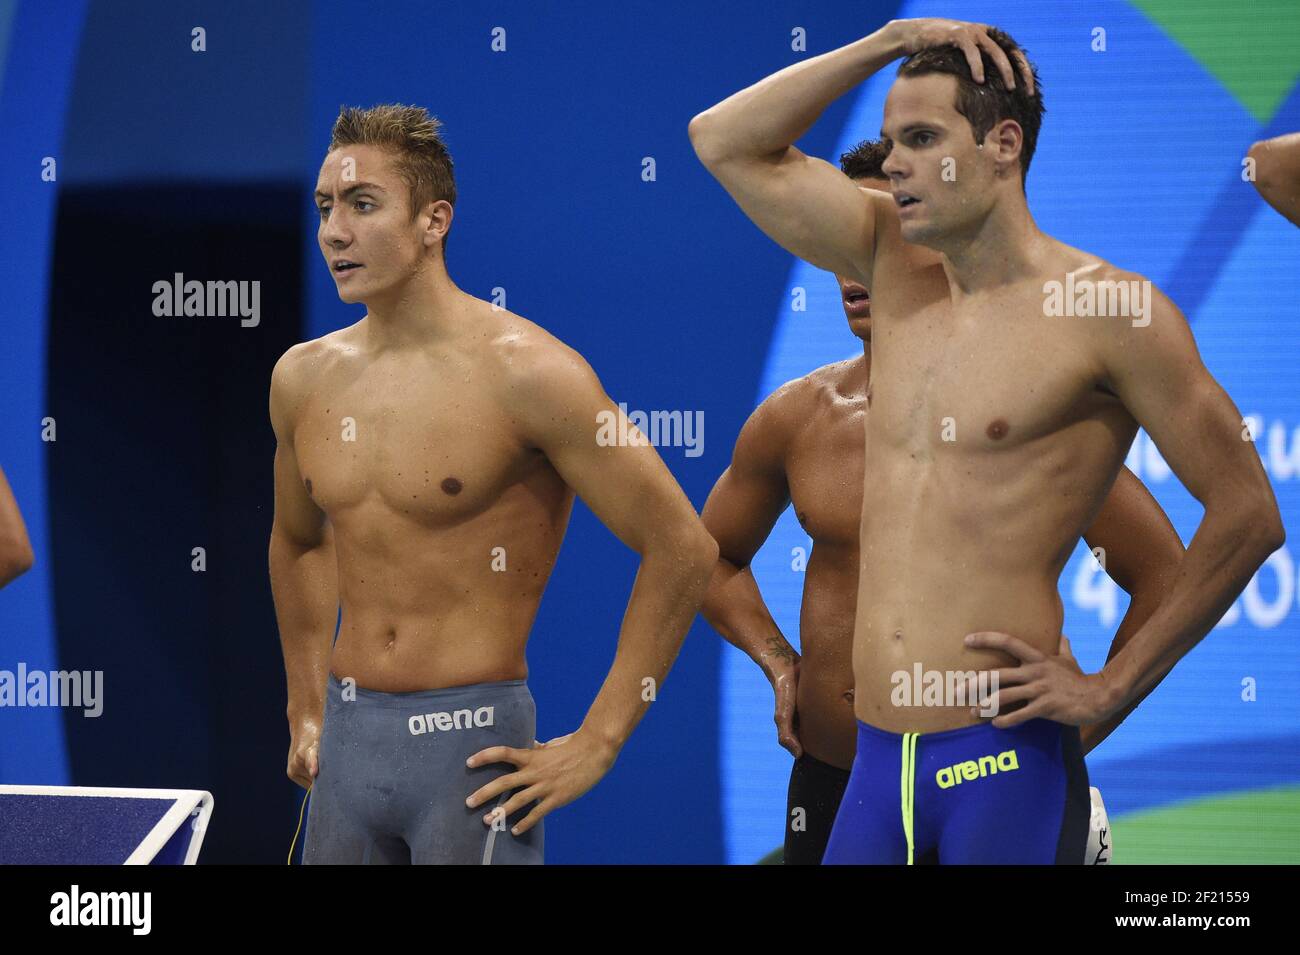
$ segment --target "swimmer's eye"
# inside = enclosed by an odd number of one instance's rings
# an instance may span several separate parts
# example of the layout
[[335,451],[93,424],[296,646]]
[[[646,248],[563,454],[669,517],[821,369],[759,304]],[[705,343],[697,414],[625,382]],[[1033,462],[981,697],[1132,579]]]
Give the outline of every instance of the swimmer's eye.
[[914,136],[913,141],[916,145],[922,146],[929,145],[933,140],[935,138],[933,133],[929,132],[919,132]]
[[[359,208],[362,206],[367,206],[373,208],[377,207],[376,203],[371,202],[364,200],[357,200],[354,205],[359,211],[366,212],[370,210],[363,210]],[[326,205],[322,205],[317,207],[318,214],[321,218],[325,218],[332,207]]]

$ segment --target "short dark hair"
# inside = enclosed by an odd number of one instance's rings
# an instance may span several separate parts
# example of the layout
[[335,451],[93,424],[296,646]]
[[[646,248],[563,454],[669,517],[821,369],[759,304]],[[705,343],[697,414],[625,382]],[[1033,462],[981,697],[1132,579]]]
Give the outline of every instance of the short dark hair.
[[1023,186],[1034,153],[1045,109],[1036,66],[1028,64],[1034,78],[1034,94],[1030,95],[1020,74],[1015,53],[1026,54],[1013,38],[995,27],[987,27],[987,34],[1007,55],[1016,71],[1017,81],[1014,89],[1007,88],[998,69],[987,52],[980,50],[985,78],[983,85],[973,81],[965,54],[956,46],[939,46],[927,48],[909,56],[898,67],[897,76],[912,77],[936,73],[953,75],[957,81],[955,110],[969,121],[976,143],[981,143],[995,124],[1007,118],[1016,121],[1023,130],[1024,137],[1020,160]]
[[874,179],[889,179],[883,170],[883,163],[889,155],[889,146],[880,140],[864,140],[840,156],[840,167],[842,172],[851,179],[869,178]]

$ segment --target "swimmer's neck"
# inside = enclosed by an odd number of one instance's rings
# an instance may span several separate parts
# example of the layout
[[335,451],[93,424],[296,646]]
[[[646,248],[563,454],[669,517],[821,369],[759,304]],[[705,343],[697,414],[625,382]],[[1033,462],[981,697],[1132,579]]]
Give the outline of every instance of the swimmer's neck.
[[870,351],[870,338],[868,337],[863,341],[864,351],[862,356],[851,361],[841,383],[841,387],[845,393],[859,397],[865,397],[870,379],[871,356]]
[[401,285],[366,299],[367,313],[362,321],[365,345],[370,352],[405,349],[446,341],[459,335],[471,319],[469,307],[472,298],[457,287],[439,261],[429,265]]
[[941,253],[953,303],[964,297],[1041,275],[1055,241],[1038,228],[1022,197],[1003,201],[993,208],[985,219],[970,230],[938,238],[926,245]]

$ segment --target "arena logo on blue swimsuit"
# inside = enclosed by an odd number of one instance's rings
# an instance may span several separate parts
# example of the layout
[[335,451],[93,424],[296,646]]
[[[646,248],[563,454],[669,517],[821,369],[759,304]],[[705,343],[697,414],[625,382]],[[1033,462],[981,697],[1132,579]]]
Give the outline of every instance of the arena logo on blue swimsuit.
[[970,760],[948,767],[943,768],[936,772],[936,781],[940,788],[947,789],[959,785],[964,781],[973,781],[988,775],[1017,770],[1019,766],[1015,749],[999,753],[995,756],[991,754],[980,757],[978,761]]
[[[1298,29],[1293,10],[1251,24],[1225,8],[1209,20],[1188,5],[1100,0],[1083,15],[1010,0],[997,6],[997,24],[1010,31],[1037,60],[1050,106],[1028,184],[1030,209],[1043,230],[1150,280],[1188,317],[1202,358],[1245,417],[1243,440],[1254,440],[1293,542],[1300,508],[1300,390],[1297,386],[1294,304],[1300,297],[1300,230],[1267,207],[1240,173],[1250,143],[1300,128],[1300,91],[1293,57],[1277,56]],[[1300,805],[1300,687],[1293,662],[1300,625],[1300,558],[1292,542],[1272,555],[1206,638],[1088,759],[1091,780],[1104,792],[1112,820],[1125,828],[1120,862],[1188,862],[1188,833],[1194,825],[1197,861],[1295,861],[1298,843],[1278,837],[1243,840],[1228,820],[1245,812],[1276,813],[1275,831],[1288,831]],[[748,657],[728,646],[722,650],[720,751],[727,862],[752,863],[782,843],[790,759],[772,739],[772,688]],[[766,364],[755,401],[822,365],[862,353],[845,329],[842,299],[832,276],[795,260],[779,302]],[[1094,673],[1102,664],[1128,599],[1081,542],[1060,577],[1065,632],[1083,669]],[[804,583],[788,555],[810,550],[810,538],[787,511],[751,563],[754,576],[777,625],[795,643]],[[1185,544],[1203,513],[1145,433],[1139,431],[1124,462],[1160,502]],[[832,161],[855,144],[878,135],[893,68],[884,70],[845,97],[848,113],[839,140],[820,157]],[[1125,41],[1104,52],[1060,39],[1077,25],[1086,36],[1085,15]],[[908,0],[894,16],[970,16],[969,4]],[[792,289],[805,289],[807,309],[796,313],[788,306]],[[1169,110],[1171,93],[1199,110]],[[1138,71],[1163,77],[1160,83],[1132,83]],[[1216,137],[1204,137],[1205,115],[1216,117]],[[1094,122],[1100,103],[1123,103]],[[1276,692],[1255,694],[1263,673]],[[1061,307],[1074,298],[1062,283]],[[1097,295],[1112,312],[1108,288]],[[1124,312],[1118,286],[1113,311]]]

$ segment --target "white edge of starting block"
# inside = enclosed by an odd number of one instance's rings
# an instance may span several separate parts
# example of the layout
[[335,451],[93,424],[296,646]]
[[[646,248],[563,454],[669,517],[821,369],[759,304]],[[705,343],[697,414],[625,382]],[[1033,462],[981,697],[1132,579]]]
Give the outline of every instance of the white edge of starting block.
[[185,866],[194,864],[201,847],[214,804],[213,796],[207,791],[102,787],[21,785],[0,785],[0,794],[90,797],[117,797],[147,799],[171,799],[175,802],[123,864],[128,865],[147,865],[190,817],[195,817],[191,824],[195,832],[186,851]]

